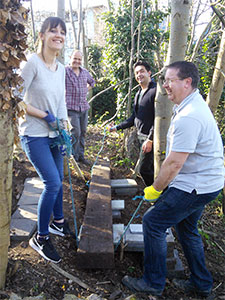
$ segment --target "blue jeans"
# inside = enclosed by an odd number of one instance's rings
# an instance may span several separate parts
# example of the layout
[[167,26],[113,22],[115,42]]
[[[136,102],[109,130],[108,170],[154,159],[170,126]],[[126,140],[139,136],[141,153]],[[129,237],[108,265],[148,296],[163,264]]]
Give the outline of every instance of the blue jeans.
[[202,214],[205,205],[217,197],[220,191],[206,194],[196,194],[195,189],[191,194],[175,188],[168,188],[160,197],[156,203],[144,214],[143,219],[144,247],[144,280],[154,288],[163,290],[165,285],[166,271],[167,244],[166,239],[166,230],[174,225],[176,230],[191,272],[190,281],[200,290],[208,290],[212,288],[213,281],[211,276],[205,265],[205,258],[202,240],[197,228],[198,221]]
[[75,139],[73,146],[73,155],[76,161],[80,159],[84,159],[84,157],[85,137],[88,123],[88,110],[81,112],[70,110],[68,110],[68,116],[71,126],[72,126],[71,131],[72,135]]
[[43,236],[49,234],[48,227],[52,213],[55,220],[59,220],[64,218],[63,213],[63,191],[62,187],[63,173],[63,157],[59,150],[57,145],[53,146],[57,138],[42,137],[38,137],[20,136],[22,147],[31,163],[33,165],[44,184],[44,189],[39,199],[38,206],[38,233]]

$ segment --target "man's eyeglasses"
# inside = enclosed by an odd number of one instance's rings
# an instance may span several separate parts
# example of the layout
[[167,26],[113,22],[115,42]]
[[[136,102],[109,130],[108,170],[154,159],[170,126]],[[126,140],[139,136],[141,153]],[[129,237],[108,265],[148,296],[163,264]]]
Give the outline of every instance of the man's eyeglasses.
[[176,78],[178,79],[164,79],[163,81],[163,85],[172,85],[170,84],[176,81],[181,80],[181,81],[184,79],[182,79]]

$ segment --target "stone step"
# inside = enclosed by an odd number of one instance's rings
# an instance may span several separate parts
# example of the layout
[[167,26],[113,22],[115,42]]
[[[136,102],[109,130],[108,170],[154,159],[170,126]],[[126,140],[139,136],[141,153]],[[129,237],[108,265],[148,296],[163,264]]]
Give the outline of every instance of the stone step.
[[120,199],[116,200],[112,200],[111,202],[112,208],[112,210],[123,210],[125,207],[125,201],[123,200],[119,200]]
[[120,219],[121,217],[121,209],[122,211],[125,207],[125,201],[123,200],[113,200],[111,201],[112,209],[112,218],[115,219]]
[[42,182],[38,176],[33,178],[28,178],[25,180],[23,193],[19,200],[17,209],[14,213],[11,218],[10,231],[10,237],[14,240],[26,240],[30,238],[36,230],[37,226],[37,206],[39,198],[43,190],[44,186]]
[[136,181],[133,179],[112,179],[111,182],[111,187],[114,192],[118,195],[134,195],[136,194],[138,190],[138,186]]
[[[125,246],[124,251],[131,252],[143,252],[144,254],[144,244],[143,235],[142,224],[130,224],[129,228],[124,235],[122,241]],[[178,251],[174,248],[174,242],[175,240],[171,229],[170,227],[167,231],[167,235],[166,239],[167,243],[167,258],[166,260],[168,273],[171,276],[178,273],[182,273],[184,270],[182,263],[178,255]],[[125,228],[124,224],[114,224],[113,227],[113,237],[114,245],[116,246],[124,232]]]
[[[123,243],[126,244],[125,251],[143,252],[144,250],[144,240],[143,233],[142,224],[130,224],[130,225],[123,237]],[[121,236],[124,232],[125,228],[124,224],[113,224],[113,235],[114,245],[117,245],[118,241],[119,241]],[[174,244],[174,240],[175,240],[171,230],[170,227],[167,231],[167,238],[166,236],[167,244],[167,256],[173,256]]]

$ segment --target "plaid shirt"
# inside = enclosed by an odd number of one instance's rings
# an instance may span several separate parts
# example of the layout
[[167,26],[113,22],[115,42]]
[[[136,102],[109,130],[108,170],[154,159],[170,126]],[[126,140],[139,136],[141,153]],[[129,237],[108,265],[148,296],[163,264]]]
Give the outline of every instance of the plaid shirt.
[[74,72],[71,67],[67,66],[66,69],[66,99],[67,109],[81,112],[89,109],[89,105],[86,98],[87,98],[88,88],[87,86],[88,84],[92,87],[94,87],[95,81],[87,70],[81,67],[80,68],[80,73],[78,77]]

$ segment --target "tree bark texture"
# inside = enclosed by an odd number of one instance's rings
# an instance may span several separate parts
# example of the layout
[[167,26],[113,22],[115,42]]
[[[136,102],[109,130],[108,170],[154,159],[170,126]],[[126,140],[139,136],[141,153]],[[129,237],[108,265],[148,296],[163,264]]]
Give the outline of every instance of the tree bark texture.
[[0,113],[0,126],[1,130],[0,143],[0,233],[1,231],[0,238],[0,289],[4,288],[6,276],[6,272],[8,260],[8,249],[10,241],[10,229],[11,213],[12,191],[12,167],[13,157],[12,159],[14,137],[13,130],[12,118],[8,112],[2,111]]
[[215,112],[219,102],[221,95],[223,91],[225,79],[225,30],[223,30],[223,32],[220,44],[219,52],[217,58],[216,66],[215,67],[211,84],[208,95],[206,101],[210,108],[213,113]]
[[191,4],[192,0],[172,0],[171,3],[171,19],[170,38],[169,47],[167,57],[167,64],[169,64],[175,61],[183,60],[184,59],[187,47],[187,38],[189,26],[189,17]]
[[[191,4],[191,0],[171,0],[171,19],[170,38],[169,47],[167,55],[166,65],[179,60],[184,60],[187,46],[187,40],[189,24],[189,16]],[[157,93],[155,103],[154,145],[154,160],[155,178],[158,174],[161,166],[161,164],[165,157],[166,145],[166,137],[170,122],[172,114],[172,109],[173,105],[168,99],[165,91],[162,86],[162,80],[163,79],[159,78],[157,86]]]

